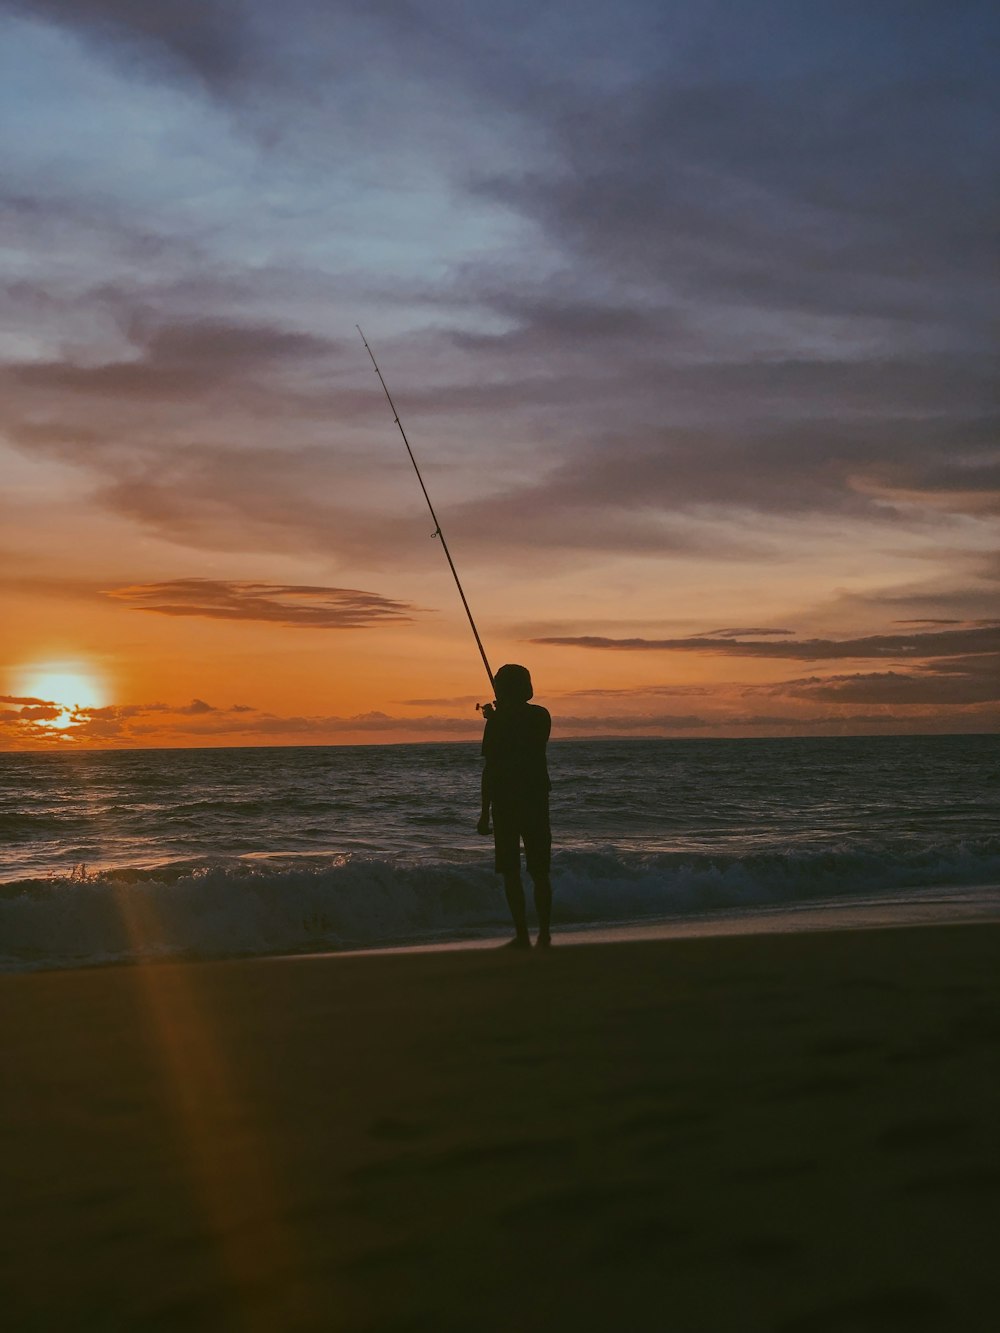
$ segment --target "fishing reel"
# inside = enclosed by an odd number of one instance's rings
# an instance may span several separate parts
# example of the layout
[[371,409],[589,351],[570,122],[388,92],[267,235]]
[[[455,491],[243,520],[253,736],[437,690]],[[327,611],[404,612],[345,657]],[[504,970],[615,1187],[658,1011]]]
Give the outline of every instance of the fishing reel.
[[484,721],[488,721],[495,713],[495,702],[482,704],[476,703],[476,710],[482,714]]

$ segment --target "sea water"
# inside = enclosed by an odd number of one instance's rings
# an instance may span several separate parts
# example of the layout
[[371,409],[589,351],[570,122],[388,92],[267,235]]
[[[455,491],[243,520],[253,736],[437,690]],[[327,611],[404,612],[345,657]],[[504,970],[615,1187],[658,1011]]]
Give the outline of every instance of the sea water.
[[[446,744],[0,754],[0,967],[81,966],[143,958],[248,956],[494,937],[508,928],[502,885],[492,870],[492,841],[476,835],[481,761],[476,744]],[[914,902],[975,903],[1000,912],[1000,737],[975,735],[925,737],[555,741],[550,745],[556,928],[659,921],[705,921],[814,904],[872,906],[887,923]]]

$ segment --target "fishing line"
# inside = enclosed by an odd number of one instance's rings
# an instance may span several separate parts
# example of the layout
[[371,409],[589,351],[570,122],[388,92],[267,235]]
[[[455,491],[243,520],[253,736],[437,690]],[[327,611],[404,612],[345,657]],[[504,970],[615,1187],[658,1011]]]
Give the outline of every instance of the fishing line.
[[394,420],[399,430],[425,499],[435,526],[435,530],[432,536],[439,539],[455,582],[481,657],[489,679],[491,691],[494,687],[494,679],[483,645],[448,546],[419,468],[397,410],[383,376],[372,351],[359,325],[355,325],[371,360],[393,414]]

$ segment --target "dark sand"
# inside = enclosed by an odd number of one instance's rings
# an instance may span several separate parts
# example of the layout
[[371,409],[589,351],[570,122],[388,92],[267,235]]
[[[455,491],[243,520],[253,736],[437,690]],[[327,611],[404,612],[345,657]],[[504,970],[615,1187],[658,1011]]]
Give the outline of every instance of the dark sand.
[[593,945],[524,956],[480,951],[124,968],[0,977],[3,1026],[1,1320],[5,1330],[308,1329],[392,1331],[671,1330],[675,1333],[968,1333],[1000,1327],[997,1239],[1000,1109],[1000,926],[982,925]]

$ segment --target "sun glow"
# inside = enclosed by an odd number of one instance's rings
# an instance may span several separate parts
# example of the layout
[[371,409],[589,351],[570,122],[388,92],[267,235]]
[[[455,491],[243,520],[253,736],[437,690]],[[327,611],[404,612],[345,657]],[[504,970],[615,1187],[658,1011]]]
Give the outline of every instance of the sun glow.
[[107,701],[106,691],[99,675],[92,667],[75,662],[36,665],[22,669],[17,678],[17,694],[36,702],[39,709],[47,707],[59,711],[50,716],[39,716],[34,720],[40,725],[61,729],[69,727],[75,719],[76,710],[103,707]]

